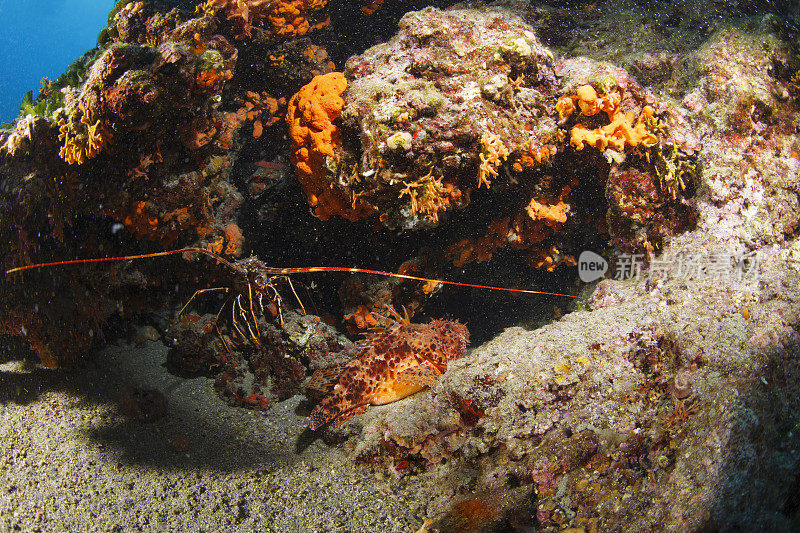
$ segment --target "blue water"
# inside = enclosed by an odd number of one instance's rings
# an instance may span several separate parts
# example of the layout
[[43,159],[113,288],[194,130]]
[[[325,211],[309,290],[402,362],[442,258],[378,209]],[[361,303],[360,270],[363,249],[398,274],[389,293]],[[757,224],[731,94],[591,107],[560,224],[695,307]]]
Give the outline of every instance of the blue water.
[[18,115],[20,102],[27,90],[33,90],[36,96],[42,77],[55,80],[73,60],[95,46],[98,32],[106,26],[108,13],[114,6],[113,0],[0,0],[0,122],[9,122]]

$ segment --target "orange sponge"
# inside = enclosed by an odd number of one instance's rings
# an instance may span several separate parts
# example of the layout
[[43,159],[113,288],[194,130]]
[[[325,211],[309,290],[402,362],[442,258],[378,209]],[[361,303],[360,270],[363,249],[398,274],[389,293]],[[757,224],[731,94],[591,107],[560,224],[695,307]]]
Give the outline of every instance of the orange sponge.
[[560,123],[565,122],[576,109],[576,104],[586,118],[602,111],[608,115],[610,123],[598,128],[590,129],[580,124],[575,125],[571,131],[571,145],[581,151],[586,144],[602,151],[609,147],[620,152],[626,147],[651,146],[658,142],[658,138],[647,130],[647,124],[653,116],[655,110],[649,106],[645,106],[637,120],[633,112],[624,113],[619,109],[625,89],[616,88],[607,92],[600,96],[592,85],[579,86],[575,95],[560,98],[556,105]]
[[584,143],[603,151],[607,146],[621,152],[626,146],[635,147],[640,145],[651,146],[658,142],[658,138],[647,130],[647,121],[653,117],[654,111],[652,107],[645,106],[637,121],[633,112],[623,113],[617,109],[608,115],[612,122],[605,126],[590,130],[579,124],[572,129],[571,136],[571,144],[578,150],[582,150]]
[[348,199],[343,191],[333,188],[326,178],[326,166],[329,161],[338,162],[337,150],[341,147],[341,141],[339,127],[333,123],[340,116],[344,101],[341,96],[348,85],[343,73],[333,72],[315,77],[289,100],[286,120],[289,126],[289,133],[293,143],[291,159],[310,205],[314,208],[316,216],[325,221],[332,215],[339,215],[349,220],[354,221],[373,212],[371,207],[358,204]]
[[309,30],[318,29],[328,24],[327,18],[321,22],[311,26],[306,18],[307,13],[323,8],[326,4],[328,0],[276,0],[271,3],[269,9],[267,18],[271,21],[275,34],[284,37],[292,37],[306,34]]
[[567,220],[567,206],[561,198],[557,204],[551,205],[540,203],[534,197],[525,209],[531,219],[535,221],[541,221],[546,226],[557,229],[561,227]]

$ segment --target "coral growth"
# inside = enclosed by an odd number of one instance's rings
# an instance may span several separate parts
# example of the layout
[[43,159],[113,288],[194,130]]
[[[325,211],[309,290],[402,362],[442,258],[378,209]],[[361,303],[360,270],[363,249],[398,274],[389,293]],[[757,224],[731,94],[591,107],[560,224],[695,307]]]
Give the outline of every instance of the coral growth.
[[100,119],[93,120],[83,103],[79,102],[75,109],[70,113],[59,118],[59,140],[64,141],[59,153],[62,159],[68,163],[80,165],[97,156],[106,144],[110,142],[112,136],[110,131],[102,124]]
[[482,135],[481,140],[481,150],[479,154],[480,162],[478,170],[477,187],[479,188],[484,184],[488,190],[490,183],[490,179],[488,176],[497,177],[497,169],[507,158],[509,154],[508,148],[504,145],[500,136],[486,130]]
[[369,0],[369,3],[362,6],[361,11],[366,15],[371,15],[381,7],[384,1],[385,0]]
[[197,7],[197,12],[214,17],[222,13],[231,25],[237,40],[251,37],[253,27],[263,27],[267,21],[272,26],[266,30],[271,34],[281,38],[290,38],[304,35],[311,30],[323,27],[328,24],[328,19],[324,17],[321,21],[311,24],[309,20],[311,14],[325,7],[327,0],[208,0]]
[[434,177],[430,173],[411,183],[403,182],[404,187],[397,198],[402,199],[406,194],[409,198],[409,213],[414,216],[421,215],[435,224],[439,219],[439,212],[444,211],[451,205],[457,203],[461,193],[450,184],[442,182],[441,178]]
[[[665,237],[692,229],[696,222],[696,216],[689,204],[672,198],[666,184],[659,179],[656,162],[656,171],[644,171],[634,168],[612,169],[606,184],[605,192],[609,207],[606,218],[609,232],[617,245],[627,253],[643,253],[648,258],[656,251],[661,250]],[[660,147],[653,148],[659,154]]]
[[569,186],[564,186],[557,198],[548,199],[552,194],[533,198],[511,217],[500,217],[492,221],[488,226],[485,235],[476,239],[464,239],[450,246],[445,255],[456,267],[475,261],[489,261],[496,251],[507,246],[528,250],[528,263],[536,268],[543,268],[550,272],[562,264],[575,265],[575,259],[569,252],[559,250],[559,245],[551,244],[550,239],[560,235],[569,218],[571,207],[566,201],[571,190]]
[[525,209],[529,216],[534,221],[541,221],[544,225],[553,229],[557,230],[567,221],[567,216],[568,206],[563,202],[563,194],[557,204],[545,204],[538,202],[534,197]]
[[689,157],[679,150],[678,146],[674,142],[656,149],[655,169],[661,191],[670,196],[672,200],[675,200],[678,194],[682,193],[686,188],[687,183],[692,184],[696,171],[696,165],[690,161]]
[[495,251],[507,245],[509,241],[515,239],[512,236],[514,232],[509,228],[509,217],[494,220],[490,223],[486,234],[478,239],[463,239],[451,245],[447,250],[445,255],[455,266],[460,267],[466,264],[474,261],[485,262],[491,259]]
[[253,137],[258,138],[262,135],[264,128],[272,125],[278,122],[285,113],[280,113],[286,107],[286,102],[285,98],[275,98],[265,92],[257,93],[248,90],[245,105],[247,112],[246,117],[253,122]]
[[224,18],[232,25],[233,31],[237,39],[250,38],[253,26],[263,25],[263,20],[267,18],[272,0],[207,0],[197,6],[197,12],[207,16]]
[[311,30],[322,28],[330,21],[326,18],[312,25],[309,22],[308,17],[310,13],[322,9],[327,4],[327,0],[272,0],[267,18],[272,25],[272,31],[275,35],[286,38],[304,35]]
[[200,90],[215,93],[220,92],[225,82],[231,79],[232,75],[232,71],[226,67],[225,61],[222,55],[219,51],[212,49],[208,49],[201,52],[197,57],[195,61],[195,79],[196,85]]
[[183,230],[190,227],[202,228],[203,225],[188,207],[183,207],[161,214],[156,213],[154,204],[143,201],[136,201],[125,207],[118,209],[109,207],[104,209],[105,214],[121,222],[137,239],[145,239],[158,242],[165,246],[169,246],[173,244]]
[[224,234],[220,235],[213,239],[206,245],[206,249],[219,255],[234,257],[239,257],[243,254],[244,239],[240,228],[235,223],[231,223],[224,227]]
[[787,90],[794,100],[800,102],[800,71],[796,71],[792,76],[789,81]]

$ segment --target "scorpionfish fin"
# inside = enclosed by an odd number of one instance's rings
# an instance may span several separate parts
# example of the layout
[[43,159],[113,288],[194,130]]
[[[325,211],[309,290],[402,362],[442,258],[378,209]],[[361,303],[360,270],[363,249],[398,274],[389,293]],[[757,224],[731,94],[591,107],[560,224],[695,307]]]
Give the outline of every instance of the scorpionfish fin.
[[315,431],[338,416],[339,413],[336,407],[335,403],[330,402],[331,397],[327,397],[315,407],[310,415],[309,424],[309,428]]
[[335,392],[325,398],[315,407],[310,416],[309,427],[312,430],[316,430],[328,423],[342,417],[344,417],[337,422],[337,426],[359,412],[363,413],[366,409],[369,402],[362,404],[353,405]]
[[308,383],[306,384],[306,388],[323,395],[330,393],[333,389],[343,369],[343,365],[339,365],[326,368],[322,368],[315,371]]

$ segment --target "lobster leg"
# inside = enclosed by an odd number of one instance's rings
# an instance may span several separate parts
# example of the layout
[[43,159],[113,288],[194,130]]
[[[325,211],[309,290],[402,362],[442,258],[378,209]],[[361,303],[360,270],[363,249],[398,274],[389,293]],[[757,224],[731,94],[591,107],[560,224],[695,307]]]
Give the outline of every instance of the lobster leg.
[[[240,317],[244,322],[250,335],[249,337],[243,335],[244,338],[252,342],[257,346],[261,345],[260,344],[259,337],[254,333],[253,329],[250,324],[250,317],[241,302],[241,294],[237,296],[234,302],[237,310]],[[258,331],[257,324],[256,325],[256,331]],[[255,324],[255,317],[253,321]]]
[[303,313],[303,314],[307,314],[307,313],[304,306],[297,293],[290,279],[291,278],[285,277],[286,280],[295,297],[298,302]]
[[241,337],[241,338],[246,340],[247,336],[244,333],[240,328],[236,319],[236,312],[237,302],[238,301],[234,300],[231,306],[231,316],[232,324]]
[[230,288],[224,287],[217,287],[213,288],[200,289],[194,292],[194,293],[182,308],[179,312],[177,316],[180,317],[185,310],[193,300],[197,296],[205,292],[220,291],[228,292]]
[[256,339],[260,338],[260,332],[258,327],[257,318],[253,306],[253,296],[252,285],[248,280],[248,289],[249,307],[256,333],[255,337]]
[[[223,335],[217,326],[215,326],[217,333],[225,348],[229,355],[233,355],[232,352],[229,347],[228,344]],[[224,355],[223,357],[223,362],[225,362]]]

